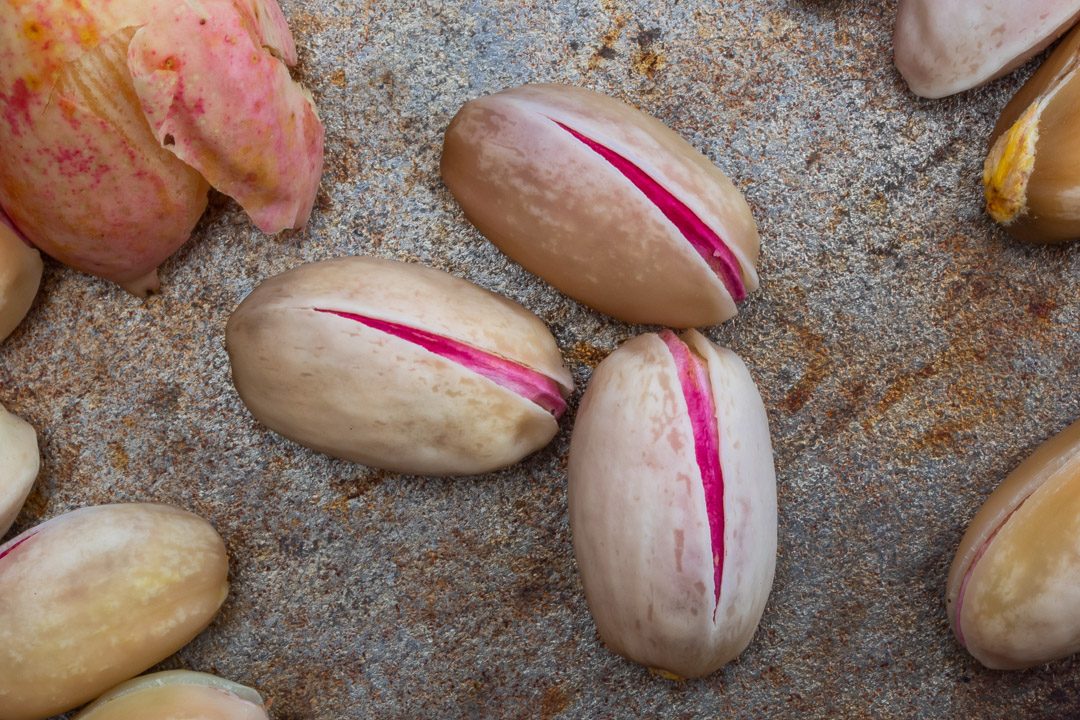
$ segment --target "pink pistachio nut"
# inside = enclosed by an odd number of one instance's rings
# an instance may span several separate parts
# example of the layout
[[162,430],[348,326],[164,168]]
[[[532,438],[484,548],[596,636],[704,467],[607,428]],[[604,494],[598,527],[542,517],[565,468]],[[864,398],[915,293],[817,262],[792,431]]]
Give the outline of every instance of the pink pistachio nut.
[[75,716],[75,720],[178,720],[183,717],[201,720],[269,720],[262,697],[253,689],[213,675],[182,670],[153,673],[133,679],[111,690]]
[[684,327],[716,324],[735,316],[738,303],[757,287],[758,232],[749,208],[739,190],[707,158],[659,121],[621,102],[581,88],[553,85],[528,85],[470,101],[461,108],[445,133],[442,177],[472,223],[501,250],[569,296],[621,320]]
[[238,393],[256,418],[272,430],[320,452],[377,467],[415,474],[458,475],[486,472],[510,465],[548,443],[555,435],[573,383],[552,335],[539,319],[519,305],[448,274],[422,266],[372,258],[351,257],[305,265],[265,281],[239,306],[227,325],[226,340]]
[[85,508],[54,518],[0,546],[0,718],[7,720],[40,720],[77,707],[171,655],[195,637],[209,624],[227,595],[227,554],[221,538],[207,522],[183,510],[164,505],[126,504]]
[[975,87],[1012,71],[1045,48],[1066,31],[1080,18],[1080,0],[900,0],[894,35],[894,58],[896,66],[915,94],[930,98],[939,98]]
[[766,413],[754,382],[741,359],[692,330],[679,337],[666,331],[637,337],[622,346],[597,367],[582,400],[573,432],[569,457],[569,509],[574,548],[587,601],[602,639],[614,652],[669,676],[684,678],[708,675],[739,655],[750,642],[764,610],[774,575],[777,538],[775,470]]
[[949,573],[947,593],[948,618],[960,643],[985,666],[994,669],[1022,669],[1080,652],[1080,447],[1080,420],[1042,444],[1001,483],[975,515],[962,539]]
[[28,312],[38,291],[43,269],[40,253],[25,242],[0,209],[0,342],[7,338],[16,328]]
[[24,3],[0,3],[0,206],[32,243],[72,267],[115,281],[140,296],[158,287],[156,267],[186,241],[205,207],[210,185],[235,198],[264,232],[304,226],[311,209],[322,168],[323,131],[309,93],[291,80],[286,65],[296,63],[296,50],[276,0],[204,0],[194,3],[159,0],[89,0],[74,10],[65,0],[40,0]]
[[31,490],[40,468],[40,458],[35,430],[27,423],[9,412],[0,404],[0,538],[4,535],[14,522]]

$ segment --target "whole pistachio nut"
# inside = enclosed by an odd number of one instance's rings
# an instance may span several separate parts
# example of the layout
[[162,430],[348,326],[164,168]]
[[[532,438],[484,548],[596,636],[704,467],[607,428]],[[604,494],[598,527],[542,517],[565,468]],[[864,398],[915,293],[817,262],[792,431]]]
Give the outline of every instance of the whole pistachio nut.
[[1080,651],[1080,420],[1043,444],[1005,479],[975,515],[962,539],[949,573],[947,595],[948,618],[960,643],[985,666],[995,669],[1023,669]]
[[311,210],[322,167],[323,131],[309,93],[291,80],[287,66],[298,62],[295,45],[276,0],[80,0],[0,2],[0,206],[34,245],[72,267],[112,280],[140,296],[158,287],[156,267],[186,241],[206,205],[210,185],[236,199],[261,229],[269,233],[304,225]]
[[754,382],[740,358],[692,330],[679,337],[666,331],[640,336],[623,345],[598,366],[583,397],[572,435],[569,457],[569,509],[574,548],[586,598],[602,639],[613,651],[668,676],[697,677],[711,673],[740,654],[750,642],[763,612],[773,579],[777,539],[775,472],[766,413]]
[[442,164],[442,177],[472,223],[506,254],[574,299],[624,321],[687,327],[716,324],[735,316],[738,303],[757,287],[758,232],[749,208],[739,190],[705,156],[657,120],[621,102],[581,88],[556,85],[528,85],[470,101],[461,108],[446,131]]
[[1074,24],[1080,16],[1080,0],[900,0],[894,34],[894,59],[896,66],[914,93],[927,98],[939,98],[972,88],[1008,73],[1044,49]]
[[556,433],[573,382],[552,336],[540,320],[519,305],[443,272],[422,266],[372,258],[350,257],[302,266],[261,283],[230,317],[225,336],[238,392],[255,417],[274,431],[318,451],[377,467],[415,474],[455,475],[485,472],[512,464],[548,443]]
[[9,412],[0,404],[0,538],[4,535],[14,522],[28,495],[38,474],[40,462],[36,433],[29,424]]
[[1080,26],[1070,33],[1005,108],[995,128],[984,168],[984,190],[988,213],[1013,236],[1029,242],[1056,243],[1080,238],[1080,138],[1076,131],[1080,124],[1080,31]]
[[12,227],[0,209],[0,343],[11,334],[28,312],[38,291],[43,269],[43,265],[39,252],[27,244]]
[[245,720],[268,720],[262,697],[253,689],[213,675],[182,670],[160,672],[138,677],[111,690],[75,716],[75,720]]
[[39,720],[77,707],[171,655],[189,642],[209,624],[227,595],[227,554],[221,538],[207,522],[185,511],[165,505],[125,504],[83,508],[47,521],[0,546],[0,717],[4,720]]

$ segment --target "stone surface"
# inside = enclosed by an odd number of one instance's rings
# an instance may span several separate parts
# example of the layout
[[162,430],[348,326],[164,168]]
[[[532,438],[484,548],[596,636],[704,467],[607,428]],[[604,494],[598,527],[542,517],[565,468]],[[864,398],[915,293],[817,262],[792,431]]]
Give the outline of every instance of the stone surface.
[[[50,264],[41,295],[23,326],[0,349],[0,401],[40,429],[44,462],[41,478],[13,533],[81,505],[119,501],[169,501],[208,517],[224,536],[232,556],[232,594],[213,627],[165,665],[215,673],[259,689],[277,720],[360,718],[1061,718],[1080,710],[1080,660],[1066,660],[1019,675],[985,671],[955,644],[944,615],[945,573],[966,522],[1006,473],[1041,442],[1080,415],[1080,245],[1037,249],[1013,243],[983,215],[979,179],[986,138],[1001,107],[1033,68],[957,97],[931,102],[910,96],[891,63],[891,0],[734,0],[724,3],[622,0],[361,2],[283,1],[302,54],[298,76],[314,90],[328,131],[326,172],[314,218],[305,233],[262,237],[235,205],[216,196],[193,241],[163,267],[163,293],[143,303],[108,284]],[[468,226],[438,176],[441,131],[464,100],[511,85],[538,80],[576,83],[617,96],[658,116],[708,155],[745,191],[763,232],[762,284],[738,319],[707,334],[741,353],[760,385],[772,421],[779,482],[780,552],[774,591],[755,640],[740,660],[704,681],[672,685],[611,654],[598,643],[576,573],[567,525],[565,461],[572,410],[555,442],[517,467],[489,476],[451,481],[396,476],[319,456],[267,432],[251,418],[232,389],[222,337],[228,314],[260,279],[307,261],[356,252],[412,260],[442,268],[523,302],[552,326],[582,389],[594,364],[641,328],[625,326],[575,305],[509,261]]]

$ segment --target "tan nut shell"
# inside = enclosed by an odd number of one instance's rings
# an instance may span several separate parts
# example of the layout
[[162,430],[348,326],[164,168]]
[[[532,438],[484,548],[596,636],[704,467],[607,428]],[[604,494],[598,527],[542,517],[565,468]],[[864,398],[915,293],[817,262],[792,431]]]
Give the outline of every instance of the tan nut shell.
[[268,720],[262,698],[255,690],[212,675],[188,671],[166,671],[139,677],[113,689],[75,716],[76,720]]
[[573,381],[547,326],[521,306],[463,280],[431,268],[375,258],[351,257],[305,265],[262,282],[231,316],[225,333],[237,391],[254,416],[272,430],[318,451],[368,465],[413,474],[455,475],[481,473],[507,466],[548,443],[559,429],[555,418],[540,406],[457,364],[406,341],[346,319],[313,311],[322,308],[369,316],[422,329],[518,362],[555,380],[568,395]]
[[706,676],[737,656],[748,646],[761,618],[773,581],[777,542],[777,514],[774,464],[766,413],[753,380],[739,357],[691,330],[681,338],[707,362],[719,421],[721,466],[724,476],[725,551],[719,608],[715,607],[712,541],[693,434],[676,367],[663,341],[655,334],[642,335],[624,344],[597,367],[581,402],[572,437],[569,458],[569,513],[575,554],[589,606],[603,641],[614,651],[643,665],[682,677]]
[[26,244],[4,220],[0,217],[0,343],[11,334],[28,312],[37,293],[42,274],[43,266],[40,253]]
[[84,508],[52,519],[20,535],[0,549],[0,718],[7,720],[39,720],[79,706],[176,652],[208,625],[227,595],[227,554],[222,540],[207,522],[183,510],[164,505],[128,504]]
[[[1021,669],[1080,651],[1080,420],[1043,444],[1005,479],[973,518],[961,542],[949,574],[947,596],[950,622],[969,650],[983,665],[996,669]],[[957,607],[962,587],[963,597],[958,617]]]
[[739,262],[748,293],[757,288],[758,232],[748,205],[730,180],[701,153],[656,119],[621,102],[581,88],[558,85],[527,85],[470,101],[462,107],[446,131],[442,164],[442,177],[472,223],[502,251],[570,297],[621,320],[685,328],[716,324],[736,315],[737,307],[720,279],[662,212],[616,169],[554,122],[559,121],[630,160],[682,201],[726,242]]
[[40,458],[35,430],[29,424],[7,411],[0,404],[0,539],[5,534],[14,522],[28,495],[38,474],[40,466]]

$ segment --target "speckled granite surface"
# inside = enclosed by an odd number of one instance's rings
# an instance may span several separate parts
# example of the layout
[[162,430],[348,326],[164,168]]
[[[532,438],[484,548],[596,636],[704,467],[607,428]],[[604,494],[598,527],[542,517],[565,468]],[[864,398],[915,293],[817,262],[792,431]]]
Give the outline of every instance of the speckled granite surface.
[[[261,237],[232,202],[215,197],[192,242],[163,267],[164,293],[144,303],[107,284],[52,265],[29,319],[0,349],[0,401],[39,427],[44,460],[42,476],[14,532],[81,505],[141,499],[174,503],[212,519],[232,553],[232,594],[213,627],[164,665],[215,672],[256,687],[271,701],[274,718],[1064,718],[1080,713],[1080,661],[1073,659],[1015,675],[985,671],[955,645],[944,617],[945,572],[965,524],[999,480],[1040,442],[1080,415],[1080,246],[1036,249],[1012,243],[982,216],[978,181],[985,139],[1000,108],[1031,69],[959,97],[931,103],[909,95],[890,64],[893,3],[874,0],[682,2],[622,0],[405,2],[284,1],[302,55],[299,75],[315,91],[328,131],[326,174],[310,229],[278,238]],[[319,456],[267,432],[249,416],[232,389],[222,335],[229,313],[260,279],[309,260],[362,252],[432,264],[523,302],[552,326],[581,387],[600,358],[642,328],[624,326],[579,307],[510,262],[469,227],[438,177],[441,132],[464,100],[514,84],[539,80],[578,83],[627,100],[664,120],[714,160],[746,193],[762,229],[762,286],[736,321],[708,333],[746,358],[769,408],[778,468],[781,547],[774,590],[756,639],[740,660],[707,680],[671,685],[608,653],[598,642],[576,574],[567,523],[565,461],[570,420],[554,443],[515,468],[489,476],[451,481],[396,476]]]

